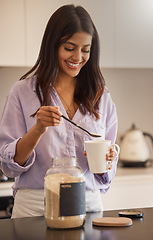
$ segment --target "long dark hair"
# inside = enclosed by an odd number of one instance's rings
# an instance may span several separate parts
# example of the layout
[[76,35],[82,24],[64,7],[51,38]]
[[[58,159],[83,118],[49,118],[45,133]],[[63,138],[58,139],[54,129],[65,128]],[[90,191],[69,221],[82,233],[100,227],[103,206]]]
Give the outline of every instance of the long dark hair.
[[[78,32],[86,32],[92,36],[92,43],[90,53],[90,57],[87,63],[83,67],[79,73],[77,77],[76,86],[74,94],[74,100],[78,105],[82,113],[85,114],[87,110],[92,114],[99,118],[98,109],[99,100],[103,93],[104,89],[105,82],[99,67],[99,52],[100,54],[99,37],[96,28],[89,14],[84,8],[80,6],[68,5],[64,5],[54,12],[50,18],[46,27],[43,38],[38,58],[35,64],[20,80],[25,78],[31,74],[33,75],[37,75],[36,86],[36,92],[40,102],[40,105],[50,105],[50,94],[54,86],[59,69],[57,51],[58,53],[58,47],[65,41],[72,37],[72,35]],[[42,95],[40,94],[40,90],[42,91]]]

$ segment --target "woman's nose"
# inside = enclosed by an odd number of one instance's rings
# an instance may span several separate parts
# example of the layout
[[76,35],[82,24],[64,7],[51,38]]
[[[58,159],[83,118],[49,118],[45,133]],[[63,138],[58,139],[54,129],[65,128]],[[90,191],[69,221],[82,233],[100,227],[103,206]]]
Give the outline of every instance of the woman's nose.
[[77,50],[73,52],[73,57],[72,55],[73,59],[74,60],[78,62],[82,60],[82,52],[79,50]]

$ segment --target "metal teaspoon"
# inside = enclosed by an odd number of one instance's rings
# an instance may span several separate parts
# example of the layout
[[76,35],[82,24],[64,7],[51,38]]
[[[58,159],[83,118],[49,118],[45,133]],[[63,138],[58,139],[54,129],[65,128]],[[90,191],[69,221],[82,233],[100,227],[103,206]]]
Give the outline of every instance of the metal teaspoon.
[[101,135],[94,133],[92,133],[83,128],[68,118],[63,115],[61,115],[61,117],[68,121],[72,124],[84,131],[90,135],[90,136],[95,137],[103,137]]

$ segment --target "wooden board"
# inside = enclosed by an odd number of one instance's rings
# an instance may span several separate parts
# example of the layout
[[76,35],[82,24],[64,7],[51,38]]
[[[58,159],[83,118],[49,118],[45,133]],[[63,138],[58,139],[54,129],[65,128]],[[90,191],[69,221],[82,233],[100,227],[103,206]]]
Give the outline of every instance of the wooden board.
[[122,217],[103,217],[101,218],[96,218],[92,220],[93,225],[98,226],[120,226],[118,227],[123,226],[131,226],[133,222],[132,221],[130,218]]

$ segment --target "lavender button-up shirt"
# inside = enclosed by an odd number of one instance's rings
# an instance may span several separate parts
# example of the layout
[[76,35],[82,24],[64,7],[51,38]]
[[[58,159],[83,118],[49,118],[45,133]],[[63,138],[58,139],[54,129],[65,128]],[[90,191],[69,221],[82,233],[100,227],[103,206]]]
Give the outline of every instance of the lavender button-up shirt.
[[[85,149],[84,144],[85,140],[93,139],[93,138],[63,119],[62,123],[58,126],[51,126],[43,135],[24,166],[21,166],[14,161],[15,150],[18,140],[24,136],[27,132],[36,122],[36,117],[30,117],[40,106],[40,104],[36,92],[35,85],[36,77],[31,78],[19,81],[14,84],[10,92],[5,105],[0,124],[0,167],[7,176],[11,177],[15,177],[15,182],[13,186],[13,190],[14,196],[18,189],[24,188],[37,189],[42,189],[44,186],[44,178],[46,171],[51,167],[52,157],[72,156],[77,158],[78,164],[84,171],[86,181],[86,189],[93,190],[97,190],[99,189],[103,192],[107,191],[110,183],[116,172],[117,160],[114,161],[112,169],[102,175],[94,174],[90,173],[88,166],[87,159],[83,154]],[[117,131],[117,120],[116,109],[109,92],[106,87],[100,102],[99,111],[100,119],[97,120],[88,113],[84,116],[78,109],[73,118],[75,122],[88,130],[102,135],[102,139],[109,139],[113,143],[115,142]],[[54,89],[51,95],[52,106],[59,106],[63,115],[67,116],[67,114],[58,95]]]

